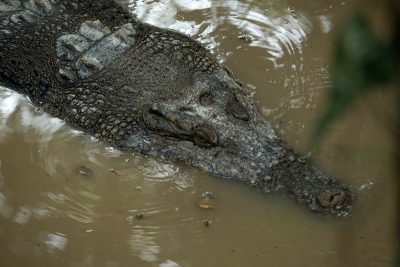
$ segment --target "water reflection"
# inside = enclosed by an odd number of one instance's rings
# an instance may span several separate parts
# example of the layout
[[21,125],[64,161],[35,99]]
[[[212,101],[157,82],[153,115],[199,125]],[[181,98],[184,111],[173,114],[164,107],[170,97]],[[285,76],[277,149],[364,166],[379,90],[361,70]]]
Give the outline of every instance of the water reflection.
[[0,191],[0,216],[1,216],[5,219],[7,219],[11,217],[13,210],[13,209],[7,202],[6,196]]
[[[193,21],[189,21],[179,20],[176,18],[178,9],[177,3],[173,0],[159,1],[151,1],[139,0],[137,1],[131,1],[131,5],[132,9],[136,16],[142,20],[151,24],[179,31],[188,35],[192,35],[198,32],[200,26]],[[191,1],[190,3],[196,1]]]
[[[126,219],[131,227],[128,243],[133,254],[148,262],[158,262],[162,259],[164,255],[174,254],[181,250],[186,245],[179,242],[179,240],[185,240],[189,243],[204,243],[206,239],[204,228],[201,223],[201,219],[195,209],[188,209],[183,205],[175,202],[175,207],[170,204],[149,203],[149,207],[139,210],[135,209],[129,211],[131,215]],[[144,219],[138,219],[136,216],[140,210],[144,215]],[[167,264],[172,264],[175,262],[168,260]],[[168,246],[162,245],[167,242]],[[185,229],[184,233],[181,229]]]
[[52,193],[48,193],[48,197],[60,206],[56,209],[62,211],[70,218],[78,222],[87,224],[93,222],[96,215],[93,209],[93,205],[89,204],[84,204],[65,195],[61,193],[57,194]]
[[31,216],[31,212],[29,208],[25,207],[20,207],[15,216],[14,221],[15,222],[19,224],[26,224],[29,220]]
[[13,114],[21,98],[22,97],[18,95],[7,90],[3,87],[0,86],[0,140],[2,140],[7,135],[12,133],[12,127],[7,126],[7,119],[9,118],[10,114]]
[[159,267],[179,267],[180,265],[175,262],[171,260],[167,260],[164,262],[159,264]]
[[303,42],[307,40],[307,36],[311,32],[312,28],[311,22],[306,15],[292,9],[275,9],[261,10],[248,4],[240,4],[237,9],[229,11],[229,21],[246,35],[250,36],[252,41],[249,45],[261,48],[265,48],[266,54],[266,58],[273,62],[274,68],[285,67],[284,63],[279,61],[285,56],[291,56],[295,55],[301,58]]
[[7,122],[10,116],[14,114],[19,117],[20,127],[26,131],[30,128],[32,128],[43,133],[44,135],[42,142],[47,142],[51,136],[61,128],[65,124],[62,120],[53,117],[47,114],[40,111],[40,109],[35,109],[30,105],[27,104],[27,99],[20,95],[14,92],[8,90],[0,86],[0,134],[10,134],[11,129],[7,126]]
[[[261,8],[251,1],[241,1],[237,0],[223,1],[213,1],[209,0],[197,1],[168,0],[166,1],[135,1],[131,2],[132,9],[138,18],[142,20],[157,26],[176,30],[195,37],[200,41],[208,45],[208,48],[214,48],[218,47],[217,41],[212,37],[214,32],[221,25],[229,24],[233,26],[251,39],[249,46],[264,48],[266,53],[265,57],[273,62],[275,67],[283,67],[284,63],[278,61],[285,56],[302,55],[302,47],[313,27],[309,18],[303,13],[292,8],[275,6],[272,2],[269,8]],[[181,17],[187,12],[191,12],[206,9],[206,18],[202,17],[201,21],[182,21],[177,17],[178,11]],[[329,18],[321,15],[321,25],[327,33],[330,29]]]
[[132,229],[131,236],[128,242],[135,253],[138,256],[143,260],[150,262],[155,262],[159,260],[158,255],[161,251],[160,246],[156,243],[160,229],[160,226],[143,226],[137,225]]
[[331,20],[332,20],[331,16],[323,15],[322,15],[318,16],[320,23],[321,31],[324,33],[328,33],[330,32],[332,28],[332,24]]
[[149,159],[146,163],[146,165],[140,168],[143,174],[144,175],[150,179],[160,181],[168,181],[174,177],[179,171],[179,168],[173,164],[157,161],[159,160]]
[[64,234],[60,233],[42,233],[42,237],[43,236],[41,241],[45,244],[49,253],[52,253],[57,250],[63,251],[66,247],[68,242],[68,240]]

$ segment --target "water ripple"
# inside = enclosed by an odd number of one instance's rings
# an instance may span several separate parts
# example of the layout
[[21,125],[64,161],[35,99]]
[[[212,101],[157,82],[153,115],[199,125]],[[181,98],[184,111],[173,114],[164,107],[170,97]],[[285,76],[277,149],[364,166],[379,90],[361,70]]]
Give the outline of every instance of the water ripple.
[[267,54],[266,58],[273,62],[275,68],[284,67],[283,63],[278,62],[285,56],[297,55],[302,54],[302,47],[313,27],[309,18],[304,14],[298,11],[292,9],[274,10],[263,11],[253,7],[245,7],[243,2],[237,10],[230,10],[229,15],[229,21],[239,29],[246,35],[250,36],[252,41],[249,45],[254,47],[265,48]]
[[179,172],[179,167],[171,163],[162,162],[157,160],[151,159],[149,159],[145,164],[144,166],[140,166],[139,168],[143,174],[145,176],[149,179],[154,181],[154,180],[162,182],[169,181]]
[[68,242],[68,239],[65,234],[60,233],[56,232],[57,233],[42,233],[40,238],[47,248],[48,253],[52,253],[57,250],[63,251],[66,247]]
[[[146,207],[140,209],[132,209],[128,212],[133,215],[127,217],[128,223],[132,226],[128,242],[131,248],[133,254],[148,262],[155,262],[159,261],[161,252],[163,254],[172,253],[181,249],[183,245],[175,241],[183,238],[195,243],[199,242],[201,243],[205,242],[204,228],[201,224],[201,220],[195,208],[188,208],[180,209],[181,204],[176,201],[178,203],[163,203],[162,199],[159,198],[155,200],[147,203]],[[138,220],[134,215],[141,211],[144,215],[144,220]],[[168,248],[160,246],[159,241],[168,239]],[[186,229],[183,234],[180,229]]]
[[81,223],[92,223],[95,217],[97,217],[92,205],[88,204],[84,204],[62,193],[57,194],[53,193],[48,193],[48,197],[56,203],[62,207],[58,210],[61,210],[70,218]]
[[[245,2],[237,0],[214,2],[210,0],[196,1],[168,0],[162,1],[147,1],[141,0],[130,3],[132,11],[140,19],[144,21],[163,28],[173,29],[192,36],[208,46],[212,50],[220,45],[214,36],[221,25],[230,24],[252,39],[249,46],[263,48],[266,50],[266,58],[272,62],[276,68],[284,66],[284,63],[279,61],[285,56],[298,55],[302,54],[302,47],[313,27],[310,18],[305,14],[292,8],[272,6],[267,9],[262,9],[250,1]],[[178,19],[184,15],[181,15],[198,10],[205,10],[205,17],[203,16],[201,21],[192,21]],[[321,26],[325,32],[330,30],[329,18],[321,16]]]

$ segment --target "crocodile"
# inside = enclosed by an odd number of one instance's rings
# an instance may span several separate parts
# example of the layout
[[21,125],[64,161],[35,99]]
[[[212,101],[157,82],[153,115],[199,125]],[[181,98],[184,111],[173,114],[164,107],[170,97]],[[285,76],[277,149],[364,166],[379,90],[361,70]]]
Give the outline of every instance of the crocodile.
[[159,158],[163,160],[194,166],[219,177],[243,182],[265,192],[282,192],[315,212],[334,214],[349,213],[354,199],[354,193],[351,186],[324,174],[311,164],[308,159],[295,151],[280,137],[257,109],[252,97],[227,67],[219,63],[213,55],[200,43],[183,34],[151,25],[138,20],[123,3],[110,0],[0,0],[0,85],[27,96],[32,104],[95,137],[123,150]]

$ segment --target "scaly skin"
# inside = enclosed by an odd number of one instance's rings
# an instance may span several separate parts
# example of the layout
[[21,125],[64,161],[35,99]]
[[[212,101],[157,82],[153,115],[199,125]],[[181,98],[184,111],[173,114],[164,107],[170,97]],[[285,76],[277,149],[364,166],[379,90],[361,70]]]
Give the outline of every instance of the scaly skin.
[[211,54],[197,42],[181,34],[149,25],[136,20],[120,5],[108,0],[91,1],[61,0],[0,0],[0,84],[28,96],[34,105],[42,107],[45,111],[66,121],[71,125],[126,151],[132,151],[194,166],[221,177],[238,180],[248,183],[267,191],[282,191],[290,194],[299,202],[304,203],[313,211],[329,213],[348,212],[354,197],[350,187],[324,175],[303,160],[279,138],[269,124],[258,112],[251,98],[246,94],[241,85],[225,67],[219,64]]

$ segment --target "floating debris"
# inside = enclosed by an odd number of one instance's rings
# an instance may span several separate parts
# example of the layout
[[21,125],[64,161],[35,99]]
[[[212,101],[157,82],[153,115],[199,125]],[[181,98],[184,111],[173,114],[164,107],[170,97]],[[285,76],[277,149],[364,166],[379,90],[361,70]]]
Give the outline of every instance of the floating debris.
[[119,172],[118,173],[115,169],[111,168],[110,171],[111,172],[117,175],[120,175]]
[[89,168],[85,166],[81,165],[82,166],[79,166],[77,170],[80,175],[87,176],[91,176],[93,175],[93,171]]
[[253,40],[253,38],[249,35],[240,35],[239,34],[238,39],[245,41],[247,43],[251,43]]
[[210,209],[214,208],[214,200],[212,199],[202,199],[198,202],[198,206],[201,208],[206,209]]
[[140,213],[135,214],[135,219],[140,220],[144,218],[144,213],[142,212],[138,212]]
[[212,222],[207,219],[204,219],[202,222],[203,225],[207,227],[209,227],[211,223]]
[[86,233],[91,233],[95,231],[92,229],[88,229],[87,228]]
[[214,221],[207,219],[202,220],[201,222],[205,227],[209,227],[212,223]]
[[202,199],[198,202],[198,206],[201,208],[206,209],[210,209],[214,208],[215,204],[215,200],[214,200],[212,192],[206,191],[208,192],[203,193],[202,195]]
[[209,191],[207,191],[203,193],[202,196],[204,198],[211,198],[212,200],[213,196],[213,193]]
[[142,191],[142,187],[141,186],[137,186],[134,188],[138,191]]

